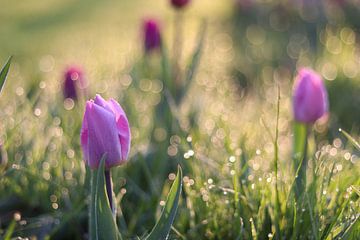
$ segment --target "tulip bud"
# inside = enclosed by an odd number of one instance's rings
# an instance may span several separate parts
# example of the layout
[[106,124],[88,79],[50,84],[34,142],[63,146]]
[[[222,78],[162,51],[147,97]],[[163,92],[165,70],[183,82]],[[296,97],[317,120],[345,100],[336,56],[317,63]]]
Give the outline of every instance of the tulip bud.
[[295,120],[299,122],[306,123],[313,123],[324,115],[328,112],[328,100],[326,88],[322,79],[321,76],[312,70],[307,68],[300,69],[300,71],[295,81],[294,87],[293,98],[293,108]]
[[64,98],[70,98],[74,100],[77,99],[78,95],[80,92],[84,92],[87,85],[86,80],[84,76],[84,74],[81,68],[76,66],[70,66],[65,72],[64,77],[64,81],[63,92]]
[[144,43],[145,51],[148,52],[153,51],[151,50],[159,49],[161,45],[161,38],[159,26],[156,20],[152,19],[147,19],[149,20],[145,20],[143,25],[144,39]]
[[94,100],[87,101],[80,135],[82,148],[85,162],[93,169],[98,168],[101,159],[106,153],[105,167],[108,169],[114,166],[120,165],[126,162],[130,148],[130,142],[131,138],[129,124],[125,113],[119,104],[115,100],[111,99],[109,101],[105,101],[100,95],[96,95]]
[[191,1],[189,0],[171,0],[171,2],[172,6],[179,9],[184,7]]

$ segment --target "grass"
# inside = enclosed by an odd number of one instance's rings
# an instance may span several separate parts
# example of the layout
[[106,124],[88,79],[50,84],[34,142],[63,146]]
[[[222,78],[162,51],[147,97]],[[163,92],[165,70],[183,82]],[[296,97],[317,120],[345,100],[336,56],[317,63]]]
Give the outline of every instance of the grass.
[[[325,59],[337,66],[346,61],[355,61],[357,55],[351,50],[360,48],[356,42],[342,41],[342,53],[334,54],[330,49],[313,52],[309,51],[287,64],[266,57],[260,62],[250,60],[256,55],[242,55],[244,49],[256,50],[245,34],[239,37],[233,30],[232,5],[196,0],[186,13],[186,25],[182,69],[190,61],[202,17],[207,19],[207,31],[198,72],[180,104],[172,102],[161,91],[164,87],[161,54],[155,54],[144,60],[139,39],[139,26],[144,15],[160,16],[170,60],[172,56],[172,13],[165,2],[131,1],[68,1],[32,2],[16,3],[8,0],[0,15],[5,21],[0,27],[0,58],[4,62],[8,55],[14,54],[11,71],[0,99],[0,145],[8,160],[6,164],[2,153],[0,172],[0,235],[6,239],[18,236],[57,239],[83,239],[87,237],[87,210],[89,201],[90,179],[83,161],[79,141],[79,133],[86,99],[81,99],[73,105],[64,104],[61,93],[62,75],[66,65],[74,63],[84,65],[90,85],[90,97],[97,93],[117,99],[127,112],[133,137],[131,155],[128,164],[113,170],[114,190],[118,204],[117,223],[125,239],[135,239],[148,233],[159,217],[178,164],[184,168],[183,193],[169,239],[358,239],[360,235],[359,152],[351,142],[358,141],[358,124],[354,122],[350,130],[354,139],[350,141],[337,131],[341,122],[332,119],[327,123],[316,123],[309,138],[307,187],[300,198],[295,198],[293,190],[296,178],[292,157],[293,127],[291,104],[292,80],[297,65],[309,59],[320,62],[318,68],[326,80],[330,76],[324,67]],[[252,88],[243,87],[233,73],[234,68],[243,72]],[[268,41],[281,49],[281,41],[276,45],[277,35],[264,27]],[[359,75],[349,77],[350,70],[343,71],[345,76],[355,82]],[[341,29],[352,27],[344,24],[334,34],[341,38]],[[292,33],[283,32],[286,38]],[[336,117],[335,108],[331,115]],[[266,48],[264,43],[258,49]]]

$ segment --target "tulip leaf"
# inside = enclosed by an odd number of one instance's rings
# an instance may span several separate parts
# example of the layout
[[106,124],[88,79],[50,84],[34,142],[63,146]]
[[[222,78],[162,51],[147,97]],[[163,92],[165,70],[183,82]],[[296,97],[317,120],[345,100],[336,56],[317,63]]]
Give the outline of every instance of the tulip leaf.
[[115,219],[114,219],[107,196],[105,184],[105,160],[106,156],[103,156],[98,169],[92,170],[91,183],[91,198],[89,232],[91,240],[120,240],[121,236],[118,230]]
[[181,193],[182,187],[182,170],[180,166],[178,166],[177,176],[176,177],[169,192],[165,206],[158,221],[150,233],[145,239],[148,240],[152,240],[167,239],[172,225],[175,218]]
[[13,56],[10,56],[6,63],[3,67],[0,72],[0,94],[1,92],[3,87],[6,80],[7,75],[9,71],[11,61],[12,57]]

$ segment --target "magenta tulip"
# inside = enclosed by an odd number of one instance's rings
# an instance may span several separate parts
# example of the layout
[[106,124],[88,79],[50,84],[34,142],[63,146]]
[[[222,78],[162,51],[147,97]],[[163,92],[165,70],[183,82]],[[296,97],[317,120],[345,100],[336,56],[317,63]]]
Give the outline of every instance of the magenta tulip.
[[144,39],[144,43],[145,51],[148,52],[153,51],[151,50],[159,49],[161,45],[161,36],[159,26],[156,20],[152,19],[148,19],[146,20],[145,20],[143,25]]
[[299,122],[306,123],[313,123],[320,118],[325,115],[328,111],[328,100],[326,88],[322,79],[321,76],[312,70],[307,68],[302,68],[297,77],[294,85],[293,102],[293,107],[295,120]]
[[171,2],[172,6],[179,9],[184,7],[191,1],[189,0],[171,0]]
[[85,79],[84,74],[81,68],[77,66],[72,66],[68,68],[67,68],[64,75],[64,79],[63,94],[65,98],[77,99],[80,92],[84,92],[87,84]]
[[106,153],[105,168],[109,169],[114,166],[120,165],[126,162],[129,154],[131,137],[129,125],[126,115],[123,109],[115,100],[111,99],[109,101],[105,101],[100,95],[96,95],[94,100],[87,101],[81,131],[81,145],[83,152],[85,162],[93,169],[98,168],[101,159]]

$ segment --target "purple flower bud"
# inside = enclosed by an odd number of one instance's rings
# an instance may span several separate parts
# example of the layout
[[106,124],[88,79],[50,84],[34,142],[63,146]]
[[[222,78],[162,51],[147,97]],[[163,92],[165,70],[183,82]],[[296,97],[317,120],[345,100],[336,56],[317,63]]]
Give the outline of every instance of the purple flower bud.
[[308,123],[313,123],[320,118],[325,115],[328,111],[328,98],[326,88],[322,79],[321,76],[312,70],[307,68],[302,68],[299,72],[294,84],[293,101],[293,108],[295,120],[299,122]]
[[149,19],[145,20],[143,25],[144,39],[144,43],[145,51],[148,52],[152,50],[160,48],[161,42],[161,38],[159,26],[156,20],[152,19]]
[[72,66],[66,69],[64,76],[64,81],[63,92],[64,98],[70,98],[76,100],[79,94],[84,92],[87,86],[87,83],[83,72],[81,68],[76,66]]
[[108,169],[114,166],[120,165],[126,162],[129,153],[131,137],[129,124],[125,113],[119,104],[115,100],[111,99],[109,101],[105,101],[100,95],[96,95],[94,100],[87,101],[80,135],[82,148],[85,162],[93,169],[97,168],[103,155],[106,154],[105,167]]
[[171,2],[172,6],[179,9],[184,7],[191,1],[189,0],[171,0]]

